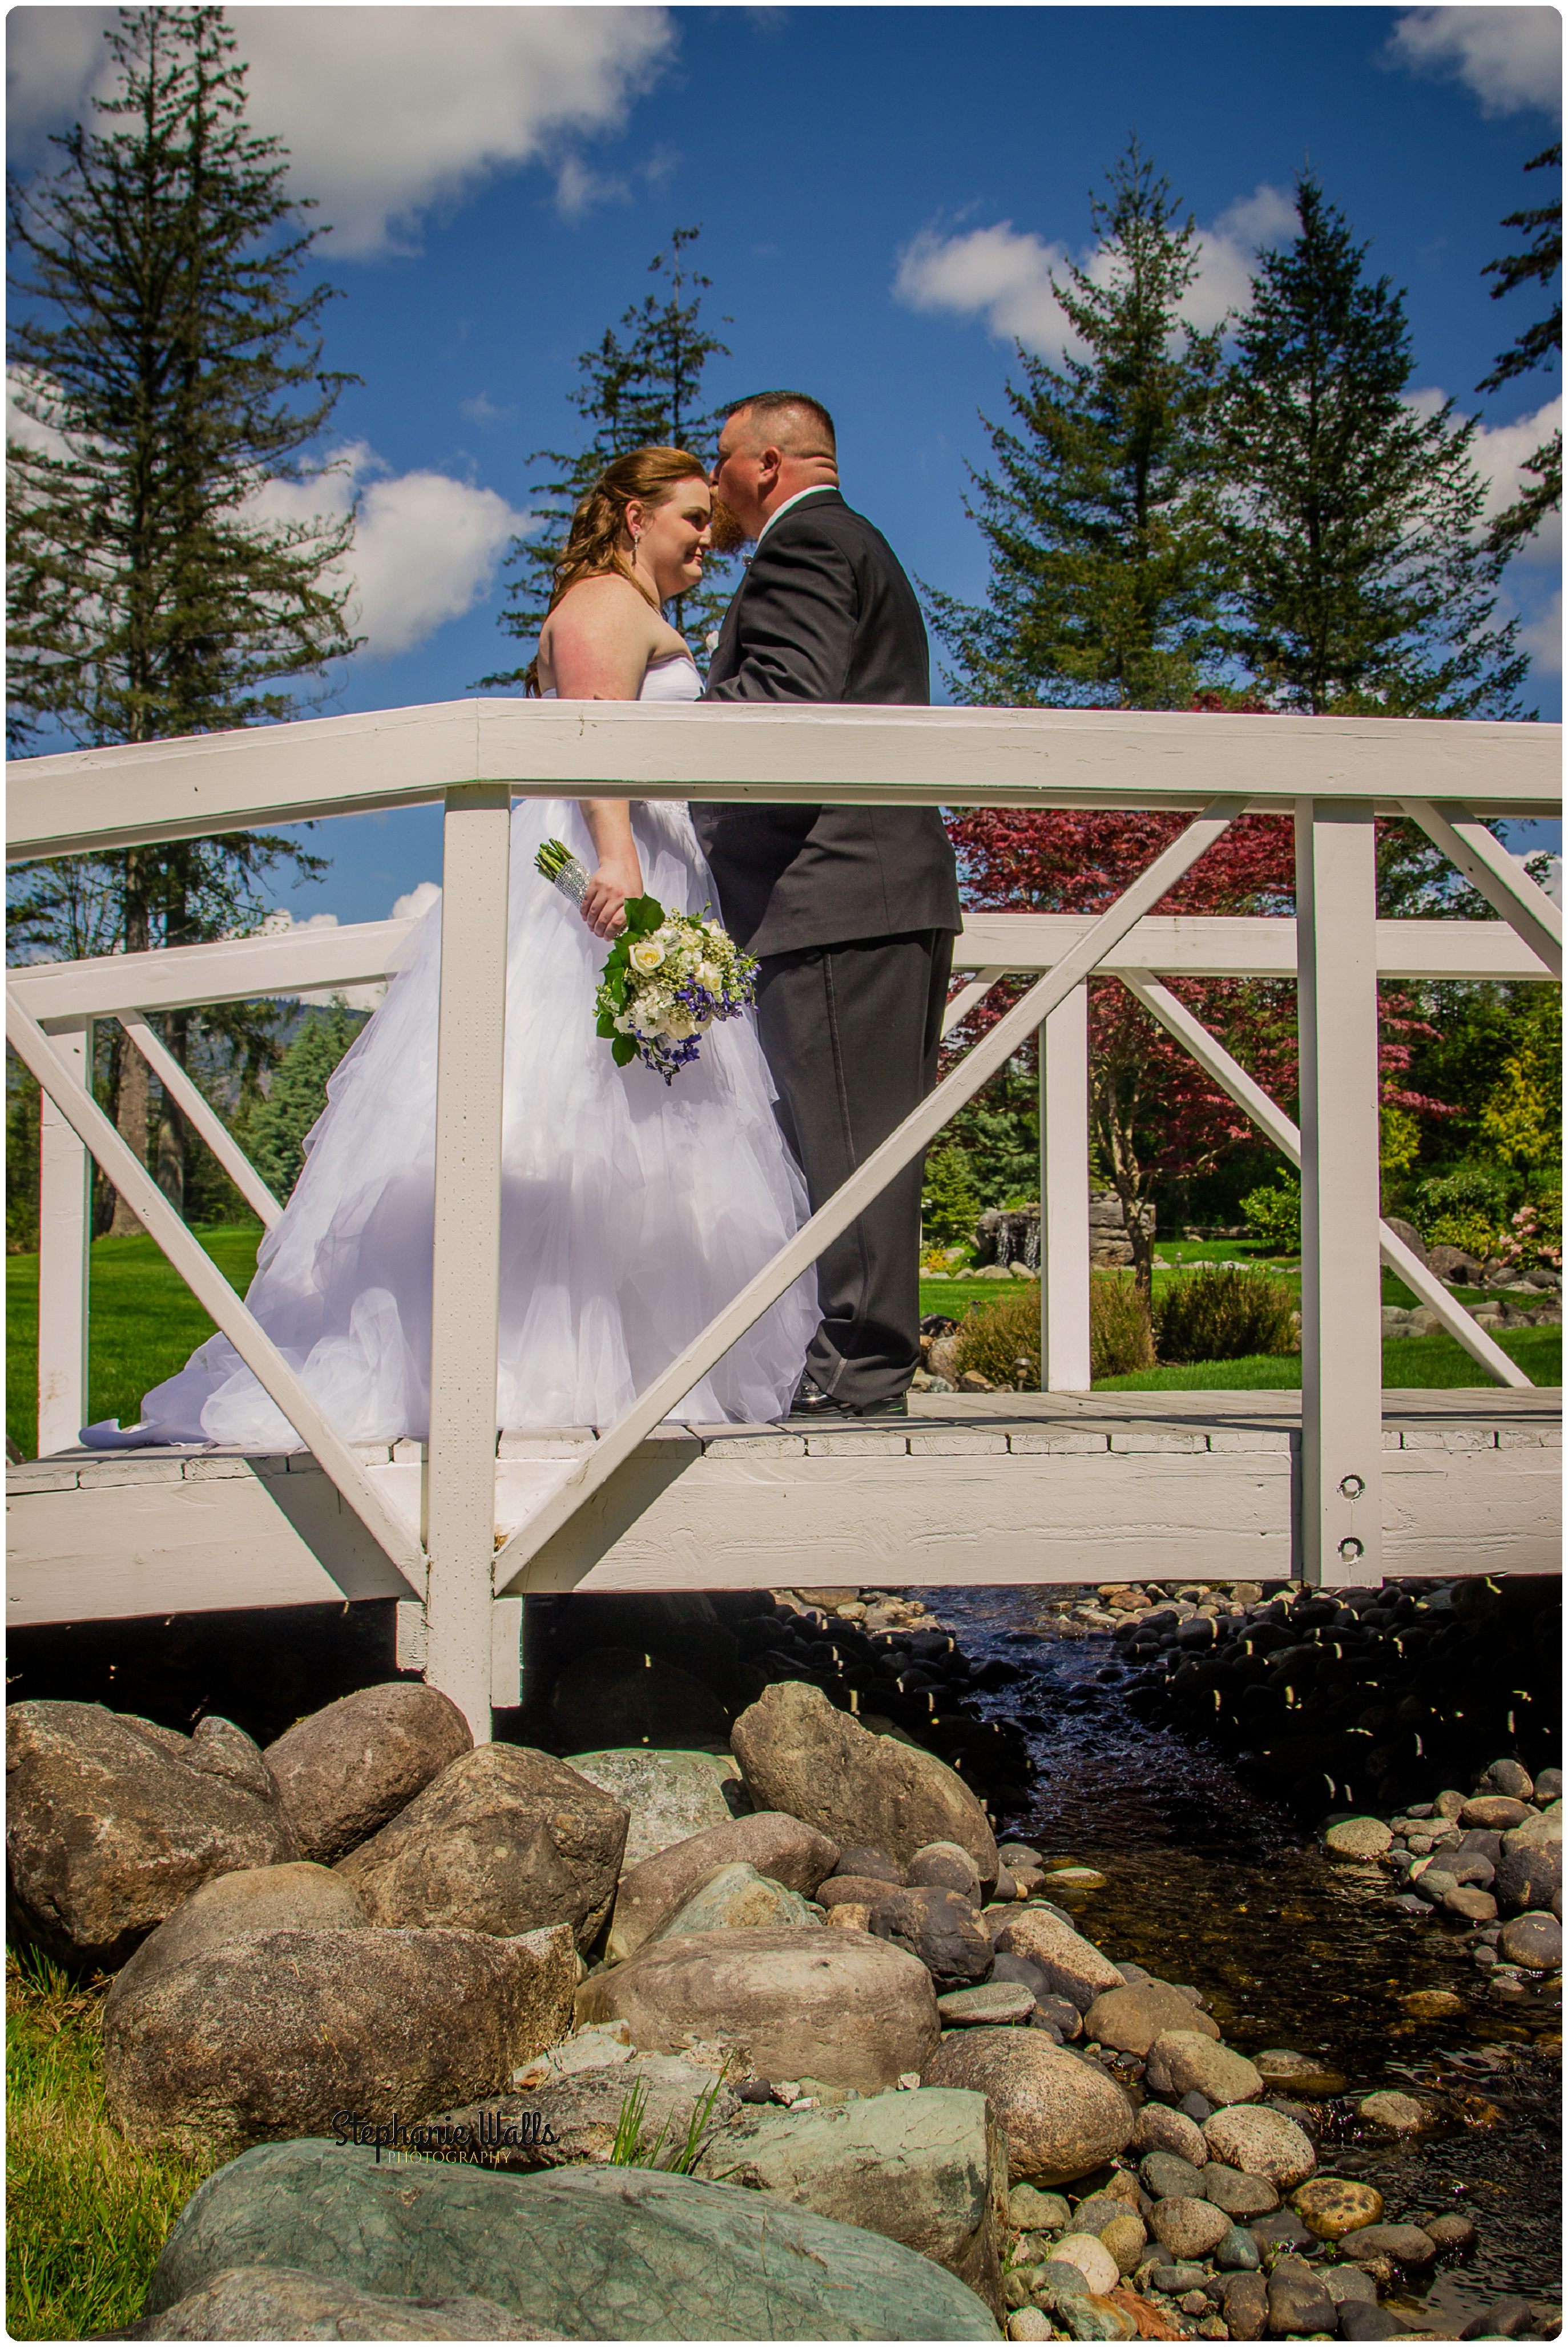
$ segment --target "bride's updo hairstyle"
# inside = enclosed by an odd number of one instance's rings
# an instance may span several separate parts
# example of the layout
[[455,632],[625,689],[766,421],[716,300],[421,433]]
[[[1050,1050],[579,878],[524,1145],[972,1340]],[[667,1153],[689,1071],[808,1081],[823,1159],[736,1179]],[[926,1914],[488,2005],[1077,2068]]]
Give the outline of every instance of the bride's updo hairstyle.
[[[620,544],[627,530],[627,508],[633,500],[653,508],[662,505],[684,481],[708,478],[702,462],[688,452],[674,447],[647,446],[623,454],[610,465],[577,506],[564,550],[557,565],[548,610],[551,610],[580,579],[614,573],[623,577],[658,610],[657,599],[634,571]],[[711,525],[716,551],[733,552],[743,541],[743,534],[728,509],[714,498]],[[537,657],[528,671],[528,692],[538,693]]]

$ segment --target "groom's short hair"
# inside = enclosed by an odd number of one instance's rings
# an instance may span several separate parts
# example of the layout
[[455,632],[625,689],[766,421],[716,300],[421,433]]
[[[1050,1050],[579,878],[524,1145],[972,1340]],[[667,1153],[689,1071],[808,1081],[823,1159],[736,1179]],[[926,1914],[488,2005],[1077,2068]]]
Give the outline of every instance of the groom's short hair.
[[836,441],[833,418],[824,405],[810,395],[794,390],[769,390],[735,400],[730,409],[731,415],[750,415],[774,440],[785,455],[836,456]]

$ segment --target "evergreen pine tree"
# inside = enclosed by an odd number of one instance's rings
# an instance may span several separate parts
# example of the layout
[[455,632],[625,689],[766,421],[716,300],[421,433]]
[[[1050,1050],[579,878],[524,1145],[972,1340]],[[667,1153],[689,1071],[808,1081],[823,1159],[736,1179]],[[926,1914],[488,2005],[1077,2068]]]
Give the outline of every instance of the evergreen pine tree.
[[242,1140],[252,1163],[278,1200],[287,1200],[305,1163],[305,1138],[326,1108],[328,1081],[366,1022],[338,1001],[327,1012],[313,1015],[283,1053],[266,1094],[243,1120]]
[[[1491,261],[1481,272],[1499,280],[1490,292],[1495,301],[1524,283],[1548,284],[1560,271],[1562,260],[1562,210],[1560,201],[1554,205],[1522,209],[1502,218],[1501,226],[1527,231],[1532,240],[1524,251]],[[1539,528],[1547,512],[1562,510],[1562,426],[1526,460],[1522,469],[1534,479],[1516,501],[1494,520],[1488,541],[1491,550],[1504,558]],[[1562,346],[1561,294],[1548,317],[1532,322],[1498,358],[1491,373],[1476,386],[1481,392],[1494,391],[1523,373],[1560,364]],[[1562,167],[1561,140],[1526,161],[1525,170]]]
[[[702,407],[702,376],[711,357],[729,354],[728,346],[704,329],[700,312],[712,281],[691,264],[686,252],[701,235],[700,225],[673,230],[669,247],[651,261],[649,272],[664,280],[662,290],[630,305],[595,347],[579,355],[577,386],[567,395],[587,435],[576,450],[541,449],[529,461],[549,466],[551,477],[530,485],[538,519],[532,533],[513,539],[505,566],[516,574],[498,622],[505,633],[529,644],[536,641],[548,609],[555,572],[577,505],[614,457],[644,446],[674,446],[698,454],[725,411]],[[729,600],[726,560],[710,554],[701,586],[668,607],[676,630],[698,635],[717,621]],[[528,664],[479,679],[478,689],[523,686],[529,673]]]
[[1132,140],[1091,213],[1102,246],[1091,273],[1075,265],[1051,289],[1086,356],[1069,353],[1057,366],[1017,345],[1022,382],[1007,385],[1012,425],[983,419],[997,470],[972,476],[977,499],[967,507],[987,540],[991,575],[983,608],[927,592],[934,625],[954,659],[948,681],[965,701],[1014,704],[1186,707],[1212,666],[1216,613],[1215,536],[1200,497],[1210,410],[1220,367],[1219,338],[1179,323],[1178,311],[1199,267],[1196,227]]
[[1493,625],[1495,564],[1479,539],[1483,491],[1471,456],[1476,421],[1458,418],[1450,404],[1424,415],[1406,398],[1413,366],[1402,294],[1384,277],[1371,282],[1348,224],[1308,173],[1296,183],[1298,233],[1290,248],[1262,252],[1222,401],[1219,443],[1225,530],[1235,565],[1230,647],[1276,707],[1296,712],[1514,718],[1528,661],[1517,643],[1518,621]]
[[[11,189],[12,237],[24,263],[10,343],[18,406],[36,429],[10,447],[9,662],[11,736],[24,747],[52,732],[81,745],[166,738],[293,715],[298,702],[283,681],[314,675],[355,645],[343,617],[350,588],[333,573],[353,539],[353,518],[268,520],[256,501],[270,481],[307,481],[320,471],[302,455],[324,426],[346,377],[322,370],[320,316],[333,289],[297,282],[318,235],[285,192],[286,154],[246,127],[243,67],[220,7],[124,9],[108,39],[120,78],[91,128],[78,124],[55,142],[64,160],[56,175]],[[260,879],[282,861],[308,875],[323,866],[282,836],[241,834],[23,870],[15,910],[26,950],[70,952],[74,907],[107,887],[118,912],[117,942],[129,952],[220,934],[261,917]],[[149,1085],[139,1054],[116,1052],[118,1122],[138,1156],[147,1149]],[[159,1177],[179,1200],[185,1144],[177,1112],[165,1103]],[[171,1048],[185,1057],[190,1021],[180,1013],[168,1026]],[[226,1024],[247,1032],[263,1014],[234,1008]]]

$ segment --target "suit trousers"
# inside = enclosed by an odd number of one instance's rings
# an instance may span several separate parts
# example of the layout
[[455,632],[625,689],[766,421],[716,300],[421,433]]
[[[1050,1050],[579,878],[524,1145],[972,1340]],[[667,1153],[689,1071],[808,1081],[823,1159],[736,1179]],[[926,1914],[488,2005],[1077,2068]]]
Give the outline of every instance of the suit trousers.
[[[757,1007],[760,1039],[778,1092],[777,1120],[803,1171],[815,1213],[930,1091],[934,1083],[953,950],[953,932],[940,929],[867,938],[766,956],[760,962]],[[822,1389],[856,1410],[905,1393],[920,1361],[918,1278],[923,1152],[817,1260],[820,1327],[808,1354],[806,1370]]]

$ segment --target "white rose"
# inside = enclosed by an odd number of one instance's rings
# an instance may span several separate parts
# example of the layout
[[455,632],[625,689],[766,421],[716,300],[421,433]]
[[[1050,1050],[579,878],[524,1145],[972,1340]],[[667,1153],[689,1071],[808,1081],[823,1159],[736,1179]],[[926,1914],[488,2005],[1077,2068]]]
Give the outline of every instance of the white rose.
[[696,1031],[696,1023],[689,1013],[683,1009],[671,1012],[665,1023],[664,1031],[671,1040],[680,1042],[688,1039]]
[[696,974],[698,983],[709,993],[718,993],[722,984],[721,973],[714,964],[704,960],[699,965]]
[[659,969],[665,958],[664,949],[656,937],[641,938],[630,948],[629,959],[633,969],[641,974],[650,974]]

